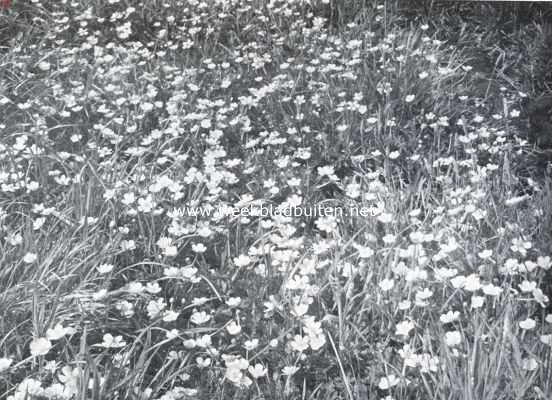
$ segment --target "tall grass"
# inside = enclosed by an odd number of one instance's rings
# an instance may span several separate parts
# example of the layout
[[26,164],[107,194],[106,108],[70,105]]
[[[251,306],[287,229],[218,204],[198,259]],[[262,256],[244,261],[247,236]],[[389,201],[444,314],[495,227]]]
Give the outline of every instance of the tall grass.
[[[545,172],[524,167],[532,150],[526,139],[523,100],[538,90],[521,65],[539,50],[527,38],[542,38],[539,24],[515,26],[510,33],[484,26],[475,6],[459,16],[433,5],[408,15],[402,2],[330,1],[99,1],[17,2],[0,14],[0,116],[0,398],[5,399],[387,399],[549,399],[552,314],[548,314],[550,215],[550,182]],[[364,210],[365,214],[283,216],[292,207]],[[250,215],[216,213],[224,208],[249,209]],[[260,204],[283,212],[264,215]]]

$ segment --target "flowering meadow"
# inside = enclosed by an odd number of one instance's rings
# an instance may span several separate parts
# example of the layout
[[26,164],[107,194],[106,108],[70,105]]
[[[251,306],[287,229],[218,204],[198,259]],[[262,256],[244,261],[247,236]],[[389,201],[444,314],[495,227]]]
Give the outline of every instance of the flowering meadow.
[[[0,400],[183,400],[187,399],[438,400],[552,399],[552,258],[552,188],[543,151],[530,142],[524,106],[544,84],[538,80],[537,57],[544,27],[537,14],[514,25],[500,25],[508,11],[465,6],[430,8],[398,0],[3,0],[0,9]],[[366,211],[362,213],[312,215],[313,207]],[[288,215],[289,209],[304,209],[302,215]],[[266,205],[279,212],[260,212]]]

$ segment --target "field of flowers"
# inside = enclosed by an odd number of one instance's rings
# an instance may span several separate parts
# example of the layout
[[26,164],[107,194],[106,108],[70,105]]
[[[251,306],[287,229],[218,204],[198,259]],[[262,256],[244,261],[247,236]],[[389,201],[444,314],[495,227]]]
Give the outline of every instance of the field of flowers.
[[[539,90],[533,59],[542,40],[543,24],[536,16],[515,26],[489,27],[505,15],[469,14],[476,9],[408,9],[399,0],[12,0],[0,0],[0,400],[344,399],[423,400],[552,399],[552,315],[548,295],[552,294],[552,187],[544,163],[534,162],[541,152],[529,143],[524,103]],[[313,208],[363,210],[360,214],[308,214]],[[303,215],[289,215],[285,210],[304,210]]]

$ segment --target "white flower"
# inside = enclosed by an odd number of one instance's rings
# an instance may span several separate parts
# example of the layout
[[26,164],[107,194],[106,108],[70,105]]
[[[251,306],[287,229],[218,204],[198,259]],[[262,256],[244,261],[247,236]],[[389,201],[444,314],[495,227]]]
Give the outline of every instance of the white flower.
[[148,293],[152,294],[156,294],[158,293],[162,290],[160,286],[157,282],[148,282],[145,289]]
[[35,356],[44,355],[48,353],[52,347],[52,343],[46,338],[42,337],[40,338],[35,338],[30,344],[30,351],[32,356]]
[[0,373],[6,370],[10,367],[13,362],[13,360],[9,358],[0,358]]
[[521,329],[528,330],[534,329],[536,326],[536,321],[530,318],[528,318],[524,320],[519,322],[519,325]]
[[171,238],[167,237],[160,237],[156,243],[158,247],[162,248],[160,249],[165,249],[170,246],[171,246],[173,242]]
[[521,291],[525,293],[530,292],[532,292],[537,287],[537,283],[533,281],[529,281],[525,280],[520,284],[518,285]]
[[361,185],[359,184],[353,183],[346,185],[346,196],[347,196],[354,199],[359,197],[361,193]]
[[533,358],[525,358],[527,359],[523,359],[522,362],[521,368],[524,370],[529,371],[533,371],[537,369],[538,367],[538,362]]
[[537,265],[541,268],[546,270],[550,269],[550,268],[552,264],[551,258],[549,256],[543,257],[544,256],[539,256],[537,259]]
[[387,390],[395,386],[399,383],[399,379],[393,374],[381,378],[378,384],[379,389],[383,390]]
[[203,253],[207,250],[206,246],[201,243],[197,243],[192,245],[192,251],[196,253]]
[[44,369],[50,372],[51,373],[55,373],[58,367],[58,365],[56,361],[54,360],[50,361],[47,361],[45,365],[44,364]]
[[294,305],[292,310],[291,313],[296,317],[300,317],[304,315],[308,312],[309,305],[305,303],[301,302],[301,303]]
[[166,332],[166,337],[168,340],[172,340],[178,337],[180,333],[179,332],[177,329],[173,329]]
[[117,348],[124,347],[126,344],[121,335],[115,336],[115,337],[108,333],[103,336],[103,342],[95,345],[99,347],[110,348]]
[[261,364],[257,363],[254,367],[249,365],[248,369],[249,373],[253,376],[253,378],[257,379],[266,375],[267,373],[267,369]]
[[394,281],[393,279],[389,279],[385,278],[387,279],[383,279],[378,285],[383,292],[387,291],[393,288],[394,286]]
[[399,301],[398,306],[399,310],[403,311],[408,309],[410,308],[412,304],[410,300],[404,300],[400,302]]
[[248,361],[240,357],[228,355],[223,355],[222,357],[225,362],[226,366],[225,377],[235,384],[241,386],[249,386],[252,382],[249,378],[245,377],[242,371],[248,369],[249,365]]
[[115,303],[115,305],[116,309],[120,311],[123,317],[128,318],[129,318],[133,317],[135,313],[133,304],[125,300],[120,300]]
[[411,94],[406,96],[405,100],[407,103],[411,103],[415,98],[415,95]]
[[198,270],[194,267],[181,267],[179,271],[182,278],[190,280],[193,282],[198,280],[197,279],[196,274]]
[[208,302],[209,300],[208,298],[204,297],[194,297],[192,300],[192,304],[196,306],[200,306]]
[[176,312],[172,310],[167,310],[163,313],[163,317],[162,320],[165,322],[172,322],[177,320],[180,314],[179,312]]
[[42,61],[38,64],[38,68],[42,71],[49,71],[50,69],[50,63],[49,63],[46,61]]
[[232,336],[239,334],[241,331],[241,326],[234,321],[231,321],[226,327],[226,329],[230,335],[234,335]]
[[459,331],[450,331],[445,333],[445,341],[447,345],[451,347],[458,346],[462,341],[462,337]]
[[299,352],[303,352],[309,348],[309,338],[307,337],[303,337],[300,335],[295,335],[294,339],[290,344],[292,349]]
[[324,346],[326,342],[325,336],[323,334],[319,334],[314,336],[309,336],[309,342],[310,348],[314,351],[318,350]]
[[487,284],[489,285],[484,285],[482,288],[483,293],[489,296],[493,296],[494,297],[499,296],[502,292],[502,288],[499,287],[492,284]]
[[92,294],[92,297],[94,301],[100,301],[106,297],[108,293],[106,288],[97,291]]
[[432,372],[436,372],[438,371],[439,359],[436,357],[432,357],[430,354],[426,353],[422,353],[424,354],[420,354],[417,358],[417,362],[420,367],[420,371],[424,373]]
[[252,263],[252,261],[250,257],[242,254],[237,257],[236,256],[233,260],[236,267],[243,267],[247,266]]
[[27,252],[23,258],[23,261],[28,264],[34,263],[37,259],[38,258],[36,254],[32,253],[29,252],[28,254]]
[[194,312],[190,318],[190,320],[193,324],[197,325],[201,325],[207,322],[211,319],[211,316],[204,311],[199,312],[198,311]]
[[405,344],[402,349],[398,350],[399,355],[403,358],[404,362],[404,365],[409,367],[414,368],[417,366],[418,362],[418,357],[414,352],[410,346],[411,345]]
[[243,346],[247,351],[251,351],[258,347],[259,343],[259,340],[257,339],[251,339],[253,340],[249,340],[245,341]]
[[134,240],[124,240],[120,243],[122,251],[131,251],[137,248]]
[[474,308],[479,308],[483,306],[485,299],[484,297],[480,296],[472,296],[471,301],[471,307]]
[[147,308],[148,318],[153,319],[160,315],[163,310],[165,309],[166,305],[166,304],[163,298],[160,298],[156,300],[151,300],[148,304],[146,310]]
[[239,297],[230,297],[226,302],[226,304],[230,307],[234,308],[239,306],[241,302],[241,298]]
[[393,220],[393,215],[390,213],[381,213],[377,218],[378,221],[384,224],[391,223]]
[[163,255],[167,257],[174,257],[178,254],[178,250],[177,246],[169,246],[163,249],[162,250]]
[[99,274],[106,274],[112,271],[114,267],[112,264],[104,264],[106,263],[102,264],[97,267],[96,268]]
[[446,323],[450,323],[459,319],[460,313],[457,311],[449,311],[445,314],[442,314],[440,317],[440,321],[445,324]]
[[211,359],[209,358],[197,357],[196,360],[196,362],[199,368],[204,368],[208,367],[211,363]]
[[52,329],[48,329],[46,332],[46,337],[50,340],[58,340],[65,336],[66,334],[70,333],[75,330],[69,328],[65,328],[60,324],[59,323]]
[[345,262],[339,266],[341,269],[341,275],[346,278],[351,278],[355,276],[358,271],[358,267],[357,267],[352,264],[348,262]]
[[318,218],[315,222],[315,224],[318,229],[327,233],[331,233],[337,230],[337,222],[334,216],[330,215],[328,216],[322,216]]
[[537,288],[532,291],[532,295],[533,294],[535,300],[544,308],[549,301],[548,295],[547,297],[540,288]]
[[[15,400],[24,399],[30,397],[40,396],[44,395],[44,390],[41,386],[41,382],[37,380],[30,378],[26,378],[18,385],[16,395],[19,397],[14,397]],[[11,396],[7,398],[10,399]]]
[[369,258],[374,255],[374,250],[371,248],[367,246],[355,246],[356,250],[357,248],[359,258]]
[[490,258],[492,255],[492,250],[488,249],[486,249],[478,253],[478,255],[481,259],[485,260]]
[[240,369],[236,368],[227,368],[225,372],[225,378],[229,380],[235,384],[239,384],[242,379],[243,375],[242,371]]
[[140,282],[130,282],[127,287],[126,289],[129,293],[134,294],[138,294],[143,293],[145,289],[142,283]]
[[304,276],[294,275],[286,284],[286,288],[290,289],[291,290],[295,290],[306,289],[309,283],[309,279],[308,276]]
[[323,176],[330,176],[334,175],[335,171],[334,167],[329,165],[321,167],[316,168],[318,169],[317,170],[318,175]]
[[462,275],[458,275],[453,278],[450,281],[453,287],[457,289],[463,288],[466,282],[466,277]]
[[552,334],[548,334],[544,335],[541,335],[540,337],[540,341],[544,344],[546,344],[552,346]]
[[505,205],[509,207],[515,206],[524,201],[530,198],[530,196],[526,195],[522,195],[524,196],[519,196],[507,199],[505,202]]
[[396,325],[396,330],[395,334],[401,336],[408,336],[411,330],[413,330],[415,326],[414,323],[408,320],[404,320]]
[[396,239],[395,235],[391,234],[385,234],[382,239],[385,244],[390,245],[394,243]]
[[421,301],[426,300],[432,296],[433,294],[433,292],[427,288],[422,289],[424,290],[420,290],[416,292],[416,301]]
[[464,283],[464,289],[471,292],[479,290],[481,288],[480,279],[478,275],[476,274],[470,274],[470,275],[466,277],[466,279]]
[[134,193],[130,192],[124,194],[122,199],[121,201],[123,204],[128,206],[135,202],[136,199]]

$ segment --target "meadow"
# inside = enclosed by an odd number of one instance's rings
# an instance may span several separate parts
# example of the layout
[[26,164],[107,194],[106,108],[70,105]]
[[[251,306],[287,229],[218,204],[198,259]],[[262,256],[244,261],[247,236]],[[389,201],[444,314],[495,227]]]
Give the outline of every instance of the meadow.
[[[365,0],[0,0],[0,400],[242,400],[428,400],[532,400],[552,398],[552,258],[552,190],[548,151],[535,145],[526,109],[533,99],[552,89],[547,60],[552,38],[546,7],[459,2],[440,5],[433,1]],[[360,210],[364,213],[308,214],[313,208]],[[304,210],[291,216],[284,210]]]

